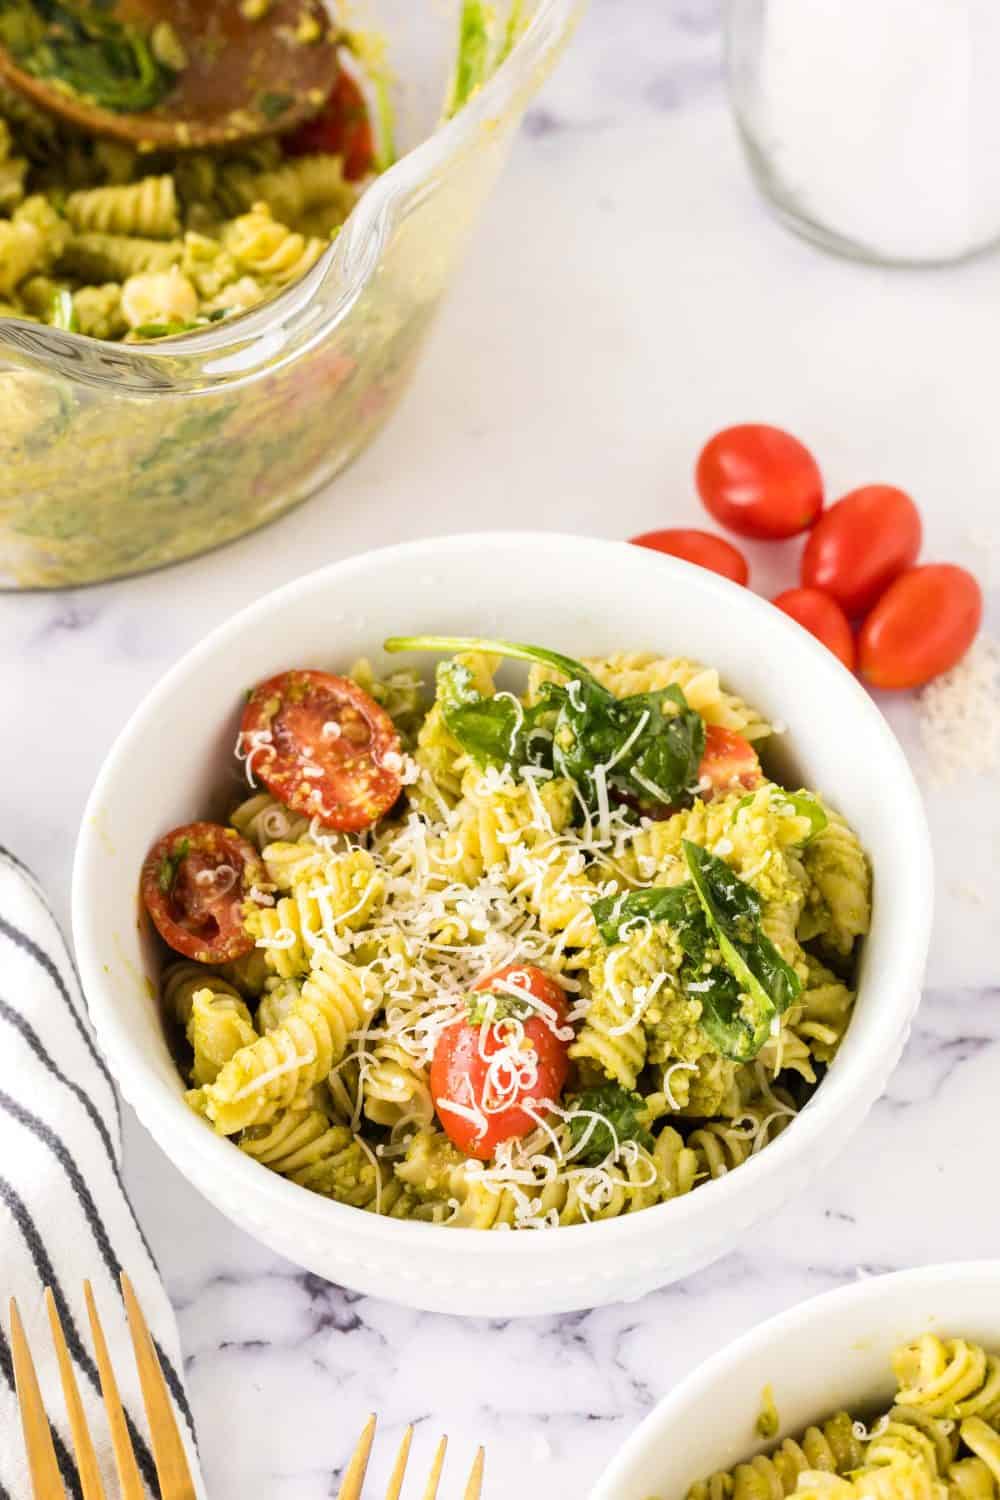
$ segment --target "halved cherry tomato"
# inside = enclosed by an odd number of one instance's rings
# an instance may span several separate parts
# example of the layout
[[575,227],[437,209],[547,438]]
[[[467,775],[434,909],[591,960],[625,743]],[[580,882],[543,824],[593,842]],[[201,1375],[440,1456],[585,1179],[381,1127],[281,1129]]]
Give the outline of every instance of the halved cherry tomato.
[[780,429],[762,424],[745,424],[727,428],[708,440],[696,464],[696,485],[708,512],[721,524],[743,536],[766,540],[790,538],[813,524],[823,507],[823,486],[820,471],[808,449],[794,437]]
[[956,665],[974,641],[980,627],[983,605],[980,585],[967,570],[952,564],[928,564],[906,571],[895,579],[864,621],[859,638],[861,672],[877,688],[896,689],[918,687]]
[[750,791],[760,784],[762,776],[759,760],[750,742],[738,733],[716,725],[707,725],[704,754],[699,768],[699,780],[711,782],[711,791],[724,795],[738,786]]
[[174,829],[153,844],[142,866],[141,897],[158,932],[172,949],[202,963],[222,963],[238,957],[254,948],[254,939],[245,928],[245,908],[253,888],[268,881],[265,868],[257,850],[234,830],[210,822],[197,822]]
[[[498,1019],[476,1021],[466,1011],[442,1031],[437,1043],[430,1074],[432,1096],[443,1128],[453,1143],[467,1155],[482,1160],[490,1158],[499,1142],[529,1134],[539,1123],[524,1107],[532,1104],[535,1116],[544,1112],[545,1103],[559,1100],[569,1069],[568,1047],[572,1036],[563,989],[548,975],[536,966],[512,964],[480,980],[475,987],[476,991],[497,994],[501,1000]],[[525,1016],[504,1014],[503,998],[525,1005]]]
[[323,825],[342,831],[360,831],[374,824],[396,801],[401,789],[402,756],[398,732],[386,711],[352,680],[313,670],[289,670],[255,687],[244,710],[238,747],[251,776],[259,776],[274,796],[289,807],[318,819]]
[[364,176],[371,170],[375,156],[374,134],[365,99],[357,83],[345,70],[341,69],[334,87],[321,111],[283,139],[283,148],[288,155],[297,156],[316,153],[326,153],[341,157],[344,177],[351,182]]
[[856,655],[854,638],[849,621],[838,603],[826,594],[811,588],[793,588],[776,595],[773,601],[775,606],[798,623],[824,645],[851,671],[855,669]]
[[724,539],[702,530],[679,528],[650,531],[636,536],[630,539],[633,544],[671,555],[713,571],[741,585],[747,585],[749,578],[749,567],[746,559],[736,547]]
[[889,485],[865,485],[844,496],[822,515],[808,537],[801,560],[801,581],[805,587],[818,589],[836,599],[848,616],[860,616],[872,607],[895,577],[916,562],[922,539],[921,519],[914,503],[904,491]]

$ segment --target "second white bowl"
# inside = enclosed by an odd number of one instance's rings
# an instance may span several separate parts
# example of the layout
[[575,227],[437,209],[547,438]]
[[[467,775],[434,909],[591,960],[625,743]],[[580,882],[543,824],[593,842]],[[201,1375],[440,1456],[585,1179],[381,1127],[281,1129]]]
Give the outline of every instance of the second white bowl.
[[[334,564],[271,594],[210,635],[160,682],[124,729],[103,767],[84,817],[74,875],[74,931],[82,976],[99,1037],[124,1094],[172,1162],[221,1210],[273,1249],[327,1278],[361,1291],[430,1309],[491,1316],[546,1313],[633,1298],[687,1274],[733,1247],[744,1232],[815,1178],[865,1117],[898,1059],[917,1002],[931,920],[931,862],[921,802],[901,749],[867,694],[827,651],[773,606],[709,572],[625,544],[547,534],[496,533],[453,537],[395,547]],[[298,664],[342,670],[361,654],[382,664],[381,643],[389,634],[423,632],[491,635],[536,642],[579,656],[642,649],[692,656],[718,668],[728,686],[789,728],[780,748],[785,778],[819,789],[858,831],[874,862],[874,925],[864,947],[855,1017],[828,1076],[790,1130],[739,1169],[673,1202],[613,1221],[522,1234],[478,1233],[378,1218],[310,1194],[250,1160],[190,1113],[155,1001],[155,953],[138,910],[138,874],[149,842],[170,827],[223,812],[233,801],[232,752],[244,689],[278,671]]]
[[[843,1408],[860,1416],[892,1401],[894,1386],[890,1361],[894,1349],[925,1332],[973,1340],[993,1351],[1000,1349],[1000,1260],[933,1266],[867,1279],[805,1302],[755,1328],[694,1371],[646,1419],[591,1493],[591,1500],[683,1500],[691,1483],[721,1469],[726,1469]],[[755,1429],[764,1384],[773,1387],[781,1427],[774,1438],[762,1442]]]

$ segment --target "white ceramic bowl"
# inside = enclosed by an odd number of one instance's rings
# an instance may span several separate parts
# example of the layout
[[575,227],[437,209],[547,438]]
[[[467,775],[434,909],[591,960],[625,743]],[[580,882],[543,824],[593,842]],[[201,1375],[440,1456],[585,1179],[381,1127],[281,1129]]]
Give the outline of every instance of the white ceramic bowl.
[[[823,647],[768,603],[710,573],[626,544],[548,534],[493,533],[437,539],[382,550],[334,564],[269,595],[211,634],[166,675],[127,724],[103,767],[85,814],[74,872],[74,929],[81,972],[101,1043],[126,1098],[173,1163],[223,1212],[273,1249],[329,1279],[362,1291],[428,1309],[497,1316],[553,1312],[637,1297],[709,1263],[824,1168],[880,1095],[902,1049],[917,1001],[931,919],[931,861],[922,803],[900,748],[867,694]],[[508,636],[582,655],[641,648],[686,654],[716,666],[736,691],[789,727],[781,749],[788,775],[824,792],[858,830],[875,863],[874,929],[865,946],[856,1014],[833,1068],[794,1126],[740,1169],[675,1202],[613,1221],[520,1235],[466,1232],[377,1218],[312,1195],[251,1161],[189,1112],[151,990],[153,952],[137,902],[138,873],[149,842],[169,827],[224,811],[242,693],[252,683],[295,664],[343,669],[361,653],[381,662],[380,643],[391,633],[435,632]]]
[[[692,1482],[729,1467],[842,1408],[863,1413],[891,1400],[894,1388],[890,1360],[894,1348],[926,1331],[971,1339],[1000,1349],[1000,1259],[925,1267],[867,1279],[809,1300],[760,1325],[696,1369],[644,1421],[593,1490],[589,1500],[681,1500]],[[780,1423],[778,1436],[764,1443],[754,1431],[764,1383],[773,1386]]]

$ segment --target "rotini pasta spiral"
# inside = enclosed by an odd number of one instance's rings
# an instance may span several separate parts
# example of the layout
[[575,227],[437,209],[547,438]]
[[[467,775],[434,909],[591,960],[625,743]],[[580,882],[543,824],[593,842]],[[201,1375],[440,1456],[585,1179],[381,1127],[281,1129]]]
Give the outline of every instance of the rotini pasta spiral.
[[973,1415],[991,1422],[1000,1416],[1000,1361],[980,1346],[961,1339],[943,1340],[929,1333],[900,1349],[894,1358],[893,1367],[900,1384],[899,1403],[925,1411],[930,1415],[960,1421]]
[[181,241],[165,241],[100,232],[87,232],[72,235],[58,258],[59,269],[86,281],[123,282],[133,276],[148,272],[165,272],[179,262],[184,251]]
[[180,960],[172,963],[164,970],[161,980],[161,995],[165,1012],[183,1028],[187,1027],[190,1018],[194,994],[207,986],[216,994],[228,995],[236,999],[240,998],[240,990],[220,974],[212,971],[204,964],[188,960]]
[[232,257],[239,271],[251,274],[262,284],[282,285],[303,276],[316,262],[327,246],[322,240],[303,236],[275,220],[267,203],[256,203],[250,212],[234,220],[224,231],[223,245]]
[[257,1035],[245,1002],[229,993],[204,986],[193,993],[187,1028],[188,1040],[193,1052],[191,1080],[197,1088],[214,1082],[222,1068],[241,1048],[252,1045]]
[[283,979],[306,973],[344,930],[358,930],[368,922],[381,903],[385,887],[370,855],[362,848],[324,857],[307,846],[289,845],[268,845],[264,851],[267,868],[279,885],[292,880],[290,895],[278,899],[273,907],[257,907],[247,919],[247,927],[263,949],[269,966]]
[[348,1205],[392,1217],[409,1217],[413,1202],[405,1189],[345,1125],[333,1123],[317,1110],[288,1110],[268,1126],[253,1127],[242,1134],[238,1144],[246,1154],[303,1187]]
[[12,294],[19,284],[32,273],[43,268],[46,260],[44,235],[33,223],[22,221],[0,221],[0,294]]
[[375,1043],[363,1074],[364,1114],[375,1123],[389,1127],[397,1127],[402,1123],[418,1126],[429,1124],[434,1117],[434,1103],[430,1088],[429,1069],[399,1042],[385,1039]]
[[78,330],[81,334],[102,339],[117,339],[127,330],[127,321],[122,310],[120,285],[114,281],[99,285],[83,287],[73,293],[73,308]]
[[680,1059],[693,1062],[712,1048],[699,1024],[700,1004],[684,995],[675,985],[683,954],[675,934],[662,925],[633,932],[625,941],[608,950],[599,949],[590,970],[591,1001],[570,1056],[578,1060],[590,1059],[625,1088],[633,1089],[647,1060],[659,1063]]
[[231,1135],[252,1125],[268,1123],[281,1110],[292,1105],[324,1078],[346,1053],[350,1034],[364,1027],[381,1003],[376,983],[371,974],[327,953],[308,977],[281,1024],[235,1054],[196,1102],[220,1134]]
[[811,840],[802,855],[809,886],[801,931],[804,938],[818,938],[834,955],[846,956],[850,954],[856,940],[868,933],[871,917],[871,877],[867,858],[856,835],[839,815],[831,813],[826,827]]
[[262,851],[267,845],[282,841],[298,841],[304,839],[309,829],[310,821],[307,817],[293,812],[267,793],[253,795],[242,803],[230,814],[230,823],[241,835]]
[[65,205],[66,218],[76,231],[115,235],[141,236],[148,239],[173,240],[180,232],[177,197],[174,180],[171,175],[145,177],[131,184],[84,189],[70,194]]

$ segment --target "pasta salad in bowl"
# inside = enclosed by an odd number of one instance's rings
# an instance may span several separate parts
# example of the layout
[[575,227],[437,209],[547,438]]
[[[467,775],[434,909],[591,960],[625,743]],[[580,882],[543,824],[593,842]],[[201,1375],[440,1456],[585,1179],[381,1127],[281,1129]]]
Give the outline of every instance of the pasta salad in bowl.
[[763,1496],[821,1500],[990,1500],[1000,1483],[1000,1261],[934,1266],[871,1278],[811,1300],[753,1330],[685,1379],[646,1420],[592,1492],[592,1500],[663,1500],[680,1494],[690,1500],[757,1500]]
[[[638,1294],[720,1253],[732,1226],[774,1206],[874,1098],[902,1045],[918,976],[892,973],[927,922],[926,843],[918,804],[896,745],[848,675],[751,597],[694,569],[608,543],[558,539],[595,592],[582,606],[543,606],[514,558],[552,546],[552,538],[501,536],[410,545],[334,566],[251,608],[181,663],[126,728],[95,790],[78,852],[74,923],[99,1031],[125,1089],[162,1145],[208,1195],[261,1238],[330,1276],[409,1301],[463,1311],[532,1311]],[[887,799],[872,798],[869,778],[849,772],[826,736],[843,719],[884,764]],[[162,814],[144,793],[148,755],[165,771]],[[796,688],[777,691],[761,660],[782,652]],[[909,859],[903,863],[883,799],[909,829]],[[633,603],[611,607],[615,579],[634,573]],[[544,647],[470,633],[505,625]],[[142,916],[135,936],[125,920],[140,886]],[[393,635],[398,623],[456,634]],[[495,579],[504,579],[503,604],[483,604]],[[439,591],[424,586],[434,565],[448,577]]]

